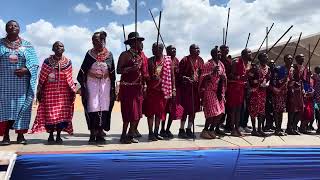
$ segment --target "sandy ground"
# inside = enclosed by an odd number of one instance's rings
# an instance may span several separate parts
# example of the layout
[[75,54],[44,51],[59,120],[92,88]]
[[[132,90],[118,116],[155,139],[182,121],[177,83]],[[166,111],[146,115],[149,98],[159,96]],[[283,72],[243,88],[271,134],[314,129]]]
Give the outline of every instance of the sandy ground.
[[[195,130],[197,137],[196,141],[178,139],[177,137],[180,121],[174,121],[171,130],[175,137],[174,139],[154,142],[149,142],[147,138],[148,130],[146,117],[140,120],[139,130],[143,135],[138,144],[120,144],[119,141],[122,125],[122,121],[119,104],[116,104],[112,115],[111,126],[111,130],[107,134],[107,143],[104,145],[88,145],[89,132],[86,123],[79,98],[77,98],[74,117],[73,119],[74,131],[74,135],[63,134],[64,145],[47,145],[48,133],[32,134],[27,134],[26,137],[28,140],[28,145],[19,145],[15,144],[16,135],[11,131],[11,139],[14,143],[9,146],[2,146],[0,151],[14,151],[20,153],[31,153],[35,152],[40,153],[78,152],[89,152],[115,150],[139,150],[162,149],[194,149],[217,148],[234,148],[269,147],[287,147],[316,146],[320,146],[320,136],[316,135],[284,136],[286,137],[271,136],[265,138],[249,136],[249,135],[240,138],[236,137],[226,136],[220,139],[208,140],[200,139],[199,135],[203,128],[204,122],[204,117],[203,113],[198,113],[195,122]],[[33,113],[32,122],[34,119],[35,111]],[[287,122],[283,122],[283,129],[286,123]],[[286,119],[286,113],[283,118]]]

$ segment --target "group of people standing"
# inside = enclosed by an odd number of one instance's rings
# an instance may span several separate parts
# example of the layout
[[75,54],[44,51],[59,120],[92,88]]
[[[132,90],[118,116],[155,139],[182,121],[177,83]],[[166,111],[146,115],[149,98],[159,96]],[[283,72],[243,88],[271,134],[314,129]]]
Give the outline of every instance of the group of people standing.
[[[11,145],[9,133],[9,129],[14,129],[18,135],[17,138],[17,143],[22,144],[27,144],[24,134],[28,132],[31,118],[32,102],[35,96],[39,104],[34,123],[30,132],[36,133],[45,131],[49,133],[48,144],[61,144],[63,141],[61,137],[62,130],[73,135],[72,121],[74,110],[74,102],[78,91],[74,82],[72,75],[72,64],[71,60],[63,55],[65,49],[63,43],[59,41],[55,42],[52,47],[54,54],[45,59],[40,69],[40,74],[38,75],[39,63],[34,49],[31,44],[19,36],[20,29],[19,25],[16,21],[12,20],[6,24],[7,37],[0,39],[0,80],[1,82],[0,89],[1,96],[0,101],[0,135],[4,137],[0,145]],[[81,66],[77,79],[81,87],[81,94],[90,136],[89,143],[105,143],[104,132],[110,130],[110,121],[112,109],[116,98],[115,91],[115,67],[112,53],[105,47],[106,43],[107,32],[95,32],[92,37],[93,48],[88,51]],[[39,78],[38,83],[36,83],[38,76]],[[56,131],[56,138],[53,136]]]
[[[180,120],[179,138],[196,138],[193,130],[195,117],[197,112],[203,111],[206,119],[204,128],[199,137],[206,139],[212,139],[225,135],[229,131],[232,136],[240,137],[244,131],[254,136],[266,136],[266,131],[273,129],[276,136],[282,136],[288,134],[298,136],[299,132],[308,133],[313,124],[314,114],[319,118],[320,94],[320,68],[316,67],[314,75],[304,64],[304,56],[300,54],[294,57],[288,53],[284,59],[285,65],[277,67],[273,62],[269,60],[267,54],[261,53],[257,56],[259,62],[254,61],[250,49],[244,49],[239,58],[231,59],[228,46],[224,45],[214,47],[211,51],[211,59],[206,62],[200,57],[200,47],[192,43],[189,49],[190,54],[179,61],[176,57],[176,48],[172,45],[166,47],[161,43],[153,43],[152,48],[153,57],[147,58],[143,51],[143,39],[138,32],[131,32],[123,44],[129,45],[130,49],[121,53],[116,69],[112,53],[106,47],[106,41],[107,33],[103,31],[94,33],[92,37],[93,48],[87,52],[81,66],[77,79],[81,87],[78,91],[72,77],[72,61],[63,55],[65,50],[62,42],[58,41],[53,44],[52,49],[54,54],[45,59],[40,70],[38,85],[36,89],[37,74],[39,66],[35,51],[31,44],[19,37],[20,28],[16,21],[9,21],[6,25],[7,36],[0,40],[0,107],[0,135],[3,135],[2,145],[10,145],[9,129],[14,129],[18,134],[17,143],[26,144],[24,134],[28,132],[31,116],[32,101],[35,95],[39,103],[35,120],[31,132],[33,133],[45,131],[49,133],[48,144],[62,143],[61,132],[73,133],[72,120],[76,93],[80,93],[87,123],[90,133],[89,144],[105,144],[105,131],[110,131],[110,123],[113,106],[116,100],[120,101],[123,125],[120,142],[125,144],[138,143],[141,136],[138,130],[139,122],[143,114],[147,117],[149,131],[148,140],[153,141],[174,138],[170,128],[173,120]],[[285,133],[281,128],[284,111],[288,111],[288,123]],[[116,73],[121,75],[118,89],[116,85]],[[247,127],[249,115],[252,123],[252,128]],[[295,57],[296,64],[292,65]],[[53,133],[57,132],[55,139]],[[169,118],[166,124],[167,114]]]

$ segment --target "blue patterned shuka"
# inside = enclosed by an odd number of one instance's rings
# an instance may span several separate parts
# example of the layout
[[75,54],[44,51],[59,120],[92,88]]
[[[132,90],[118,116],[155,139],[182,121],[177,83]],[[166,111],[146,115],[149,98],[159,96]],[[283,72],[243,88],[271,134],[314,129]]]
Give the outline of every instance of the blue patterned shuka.
[[[38,71],[38,59],[35,51],[31,44],[25,40],[21,40],[21,46],[17,49],[11,49],[5,46],[5,39],[0,39],[0,122],[9,121],[9,120],[14,121],[13,129],[18,130],[24,130],[29,129],[29,126],[31,117],[32,103],[34,96],[35,92],[37,75]],[[16,69],[23,68],[21,67],[26,67],[29,71],[31,75],[26,75],[22,77],[18,77],[14,73]],[[13,61],[9,57],[11,56],[18,57],[17,61]]]

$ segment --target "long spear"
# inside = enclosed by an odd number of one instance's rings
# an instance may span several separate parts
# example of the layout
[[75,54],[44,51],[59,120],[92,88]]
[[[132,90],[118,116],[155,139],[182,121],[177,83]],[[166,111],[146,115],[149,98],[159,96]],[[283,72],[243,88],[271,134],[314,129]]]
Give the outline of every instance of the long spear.
[[307,63],[308,66],[314,53],[316,48],[317,48],[318,45],[320,40],[320,36],[313,50]]
[[291,35],[290,37],[286,43],[283,47],[278,55],[274,61],[274,63],[276,63],[282,53],[289,43],[292,37]]
[[162,11],[160,11],[159,17],[159,21],[157,31],[158,29],[157,38],[157,46],[158,48],[159,41],[160,31],[161,23],[161,19]]
[[[137,30],[137,18],[138,14],[137,16],[138,11],[137,13],[138,5],[137,0],[135,0],[135,31],[136,35],[138,31]],[[137,38],[135,38],[135,46],[137,46]]]
[[247,48],[250,37],[251,33],[249,33],[248,36],[246,43],[245,48]]
[[310,85],[311,83],[311,56],[310,52],[311,48],[311,46],[309,43],[309,57],[310,61],[309,66],[309,71],[310,75],[306,76],[308,77],[308,81]]
[[137,0],[135,0],[135,31],[137,34],[137,8],[138,8],[137,4]]
[[288,30],[287,28],[287,31],[276,41],[277,42],[273,44],[273,46],[266,52],[268,53],[272,50],[283,37],[292,29],[293,25],[292,24]]
[[[153,15],[152,11],[149,9],[149,11],[153,20],[154,23],[157,30],[159,31],[159,28],[157,24]],[[164,46],[165,47],[166,47],[162,37],[161,33],[159,33],[160,38]]]
[[224,44],[225,46],[227,42],[228,29],[229,23],[230,9],[229,7],[228,12],[228,16],[227,21],[226,32]]
[[299,73],[300,77],[305,70],[306,68],[309,64],[310,63],[311,65],[310,61],[311,63],[311,59],[314,53],[314,52],[318,45],[320,40],[320,35],[319,38],[311,54],[307,63],[302,72],[302,73]]
[[223,44],[222,42],[223,46],[225,42],[225,28],[223,28]]
[[293,58],[295,58],[296,53],[299,45],[302,34],[302,32],[301,32],[298,39],[295,49],[293,54]]
[[257,56],[260,51],[261,48],[265,41],[267,37],[274,25],[274,24],[273,22],[269,30],[261,44],[259,48],[258,49],[258,50],[255,55],[252,61],[253,62]]
[[[122,24],[123,33],[124,39],[125,42],[126,40],[126,36],[125,31],[124,24]],[[127,45],[125,45],[125,48],[127,52]]]
[[266,27],[266,52],[268,52],[268,38],[269,40],[268,31],[268,27]]

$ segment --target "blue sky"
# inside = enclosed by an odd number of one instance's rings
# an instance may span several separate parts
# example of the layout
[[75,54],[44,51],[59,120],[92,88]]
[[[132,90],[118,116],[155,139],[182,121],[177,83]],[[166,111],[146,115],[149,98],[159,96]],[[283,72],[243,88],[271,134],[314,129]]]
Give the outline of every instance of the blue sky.
[[[216,45],[221,45],[222,39],[222,28],[226,26],[227,13],[229,6],[231,10],[228,37],[228,42],[231,54],[235,54],[243,49],[249,32],[252,34],[249,43],[249,47],[254,48],[260,45],[265,33],[265,27],[271,25],[274,21],[275,25],[270,35],[268,43],[272,44],[291,24],[295,26],[282,41],[287,41],[289,36],[297,37],[303,31],[303,36],[318,33],[320,26],[320,1],[308,0],[211,0],[138,0],[139,4],[138,18],[139,22],[138,32],[145,37],[144,50],[148,57],[152,56],[151,45],[156,39],[156,31],[148,10],[152,8],[157,20],[160,9],[163,11],[162,16],[161,32],[166,44],[174,44],[177,48],[177,55],[179,59],[188,54],[189,45],[195,43],[199,45],[201,50],[201,56],[207,61],[210,57],[210,50]],[[92,47],[90,38],[94,31],[103,30],[108,32],[107,46],[114,55],[116,63],[120,53],[124,50],[122,29],[121,24],[125,24],[126,34],[134,30],[134,0],[7,0],[3,0],[1,4],[0,19],[0,37],[5,36],[4,26],[8,20],[15,19],[21,24],[21,37],[30,41],[36,48],[40,61],[52,54],[51,49],[52,44],[58,40],[64,42],[66,49],[65,55],[74,61],[76,73],[87,50]]]
[[[26,25],[37,21],[40,19],[44,19],[54,24],[59,25],[67,26],[74,25],[83,26],[88,28],[94,30],[102,26],[107,24],[112,21],[116,21],[122,24],[131,24],[134,20],[134,0],[130,0],[130,13],[124,16],[122,15],[115,15],[112,11],[98,10],[97,7],[96,2],[99,2],[104,7],[109,4],[111,4],[111,0],[99,0],[95,1],[91,0],[81,0],[83,1],[75,0],[10,0],[2,2],[2,4],[5,8],[1,8],[0,17],[1,18],[6,21],[11,19],[15,19],[19,21],[23,31],[25,26]],[[161,0],[144,0],[142,1],[146,3],[146,6],[139,5],[139,21],[143,21],[151,18],[148,9],[156,8],[161,9]],[[73,8],[80,3],[82,3],[93,10],[89,13],[81,14],[74,12]],[[227,0],[210,0],[211,4],[223,5],[227,3]],[[139,3],[143,0],[137,0]]]
[[[107,4],[111,4],[111,0],[104,1],[100,0],[100,1],[85,0],[81,1],[77,0],[28,0],[24,1],[18,0],[10,0],[2,3],[6,8],[2,9],[0,14],[0,18],[6,21],[10,19],[17,19],[23,27],[28,24],[38,21],[40,19],[44,19],[53,23],[53,24],[60,25],[68,26],[73,25],[83,26],[88,28],[94,30],[102,26],[107,24],[112,21],[116,21],[124,24],[128,24],[134,22],[134,1],[130,0],[130,6],[129,8],[132,12],[124,16],[122,15],[115,15],[112,11],[98,10],[97,7],[96,2],[99,2],[104,8]],[[146,0],[146,6],[139,6],[139,20],[145,20],[150,18],[148,11],[148,9],[157,8],[161,9],[161,0]],[[83,3],[88,7],[92,9],[90,13],[86,13],[82,14],[74,12],[73,8],[79,3]],[[17,9],[16,12],[12,10]]]

